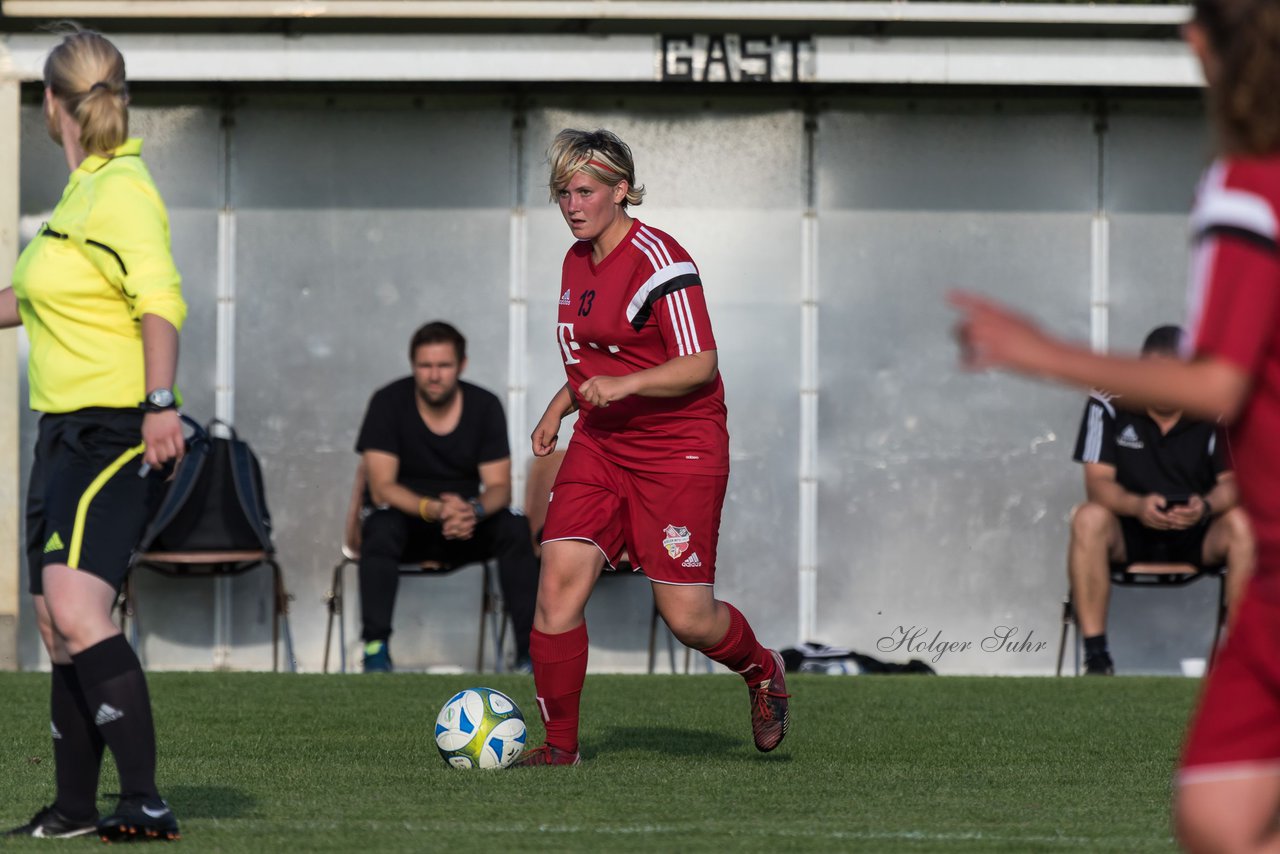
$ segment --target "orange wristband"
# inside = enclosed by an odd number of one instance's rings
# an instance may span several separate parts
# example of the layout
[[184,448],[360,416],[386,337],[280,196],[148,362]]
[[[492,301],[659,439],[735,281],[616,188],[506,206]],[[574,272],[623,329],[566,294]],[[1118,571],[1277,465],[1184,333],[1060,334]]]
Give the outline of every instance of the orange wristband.
[[426,497],[420,498],[419,507],[419,515],[424,521],[431,522],[435,520],[430,517],[428,513],[428,510],[430,498]]

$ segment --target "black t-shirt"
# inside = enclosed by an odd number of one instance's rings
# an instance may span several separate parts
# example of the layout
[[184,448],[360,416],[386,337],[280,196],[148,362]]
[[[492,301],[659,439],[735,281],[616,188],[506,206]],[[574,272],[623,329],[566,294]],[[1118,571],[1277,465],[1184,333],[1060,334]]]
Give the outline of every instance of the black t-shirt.
[[489,391],[464,381],[458,382],[462,398],[462,410],[458,426],[448,435],[438,435],[429,430],[417,408],[413,377],[405,377],[377,390],[370,399],[355,448],[358,453],[373,449],[399,457],[398,483],[420,494],[435,495],[451,491],[466,497],[474,497],[480,493],[479,464],[510,457],[505,416],[500,400]]
[[1219,474],[1231,468],[1224,437],[1213,423],[1182,417],[1165,435],[1145,411],[1137,412],[1115,407],[1105,395],[1093,394],[1086,406],[1073,458],[1078,462],[1107,464],[1116,467],[1116,481],[1128,491],[1141,495],[1154,493],[1166,496],[1189,494],[1204,495],[1215,486]]

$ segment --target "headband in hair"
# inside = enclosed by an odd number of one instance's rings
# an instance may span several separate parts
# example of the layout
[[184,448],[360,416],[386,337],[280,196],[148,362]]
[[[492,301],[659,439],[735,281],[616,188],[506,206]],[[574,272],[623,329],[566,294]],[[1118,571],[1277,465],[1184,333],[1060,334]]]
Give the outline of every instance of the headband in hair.
[[615,174],[621,174],[617,169],[601,161],[594,159],[589,159],[585,165],[593,166],[610,173]]

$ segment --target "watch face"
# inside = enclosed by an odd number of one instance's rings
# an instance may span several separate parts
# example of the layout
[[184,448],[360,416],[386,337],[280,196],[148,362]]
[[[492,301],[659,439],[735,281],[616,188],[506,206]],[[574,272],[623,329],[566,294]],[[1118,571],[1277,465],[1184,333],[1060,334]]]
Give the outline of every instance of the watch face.
[[173,406],[175,401],[172,391],[164,388],[153,390],[147,397],[148,403],[156,407],[165,408]]

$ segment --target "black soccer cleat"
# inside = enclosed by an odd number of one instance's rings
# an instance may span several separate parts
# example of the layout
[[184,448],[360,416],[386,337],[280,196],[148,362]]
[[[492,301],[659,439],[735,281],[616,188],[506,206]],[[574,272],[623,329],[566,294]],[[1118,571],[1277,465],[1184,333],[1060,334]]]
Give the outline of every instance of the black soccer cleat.
[[93,833],[97,826],[96,819],[85,821],[71,819],[61,813],[52,805],[40,809],[31,820],[25,824],[6,831],[4,837],[23,837],[59,839],[75,837]]
[[176,818],[166,802],[157,796],[121,796],[115,811],[97,823],[97,832],[104,842],[120,841],[177,840],[180,836]]

